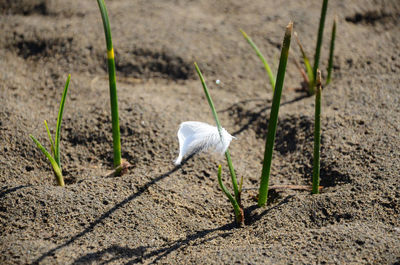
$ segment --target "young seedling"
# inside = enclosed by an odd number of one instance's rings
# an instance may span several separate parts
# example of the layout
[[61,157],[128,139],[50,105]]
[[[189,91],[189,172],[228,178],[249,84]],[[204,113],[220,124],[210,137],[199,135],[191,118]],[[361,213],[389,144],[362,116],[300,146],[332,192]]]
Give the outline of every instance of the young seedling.
[[[309,60],[307,56],[296,32],[294,34],[296,41],[300,49],[303,59],[304,64],[306,69],[307,77],[308,78],[304,81],[308,84],[308,86],[310,89],[313,85],[314,81],[314,77],[312,68]],[[301,70],[304,70],[300,68],[298,68]],[[310,91],[309,89],[309,93],[311,93]]]
[[[221,141],[223,140],[223,129],[220,123],[214,104],[210,95],[206,84],[203,76],[197,64],[198,63],[195,63],[195,67],[202,84],[206,97],[210,107],[220,135]],[[228,165],[231,177],[231,179],[234,191],[234,198],[235,204],[240,206],[240,191],[238,185],[235,171],[233,167],[230,155],[229,149],[226,149],[225,155]],[[236,220],[239,225],[243,220],[243,211],[237,211],[235,210],[235,214]],[[234,205],[234,210],[236,206]]]
[[333,59],[335,43],[336,29],[337,18],[335,17],[333,22],[331,35],[330,50],[328,65],[327,72],[328,73],[327,78],[325,85],[328,85],[331,81],[331,75],[333,67]]
[[275,83],[276,79],[273,73],[272,72],[270,67],[265,58],[259,49],[249,36],[241,29],[240,30],[246,40],[254,50],[259,58],[260,58],[268,75],[272,90],[273,92],[275,88]]
[[110,101],[111,105],[112,129],[113,143],[113,153],[114,175],[118,175],[122,173],[129,167],[129,163],[125,161],[122,161],[121,156],[120,128],[119,126],[118,103],[116,83],[116,72],[113,47],[111,34],[110,25],[107,12],[105,5],[104,0],[97,0],[100,10],[102,18],[105,35],[106,42],[108,63],[109,81]]
[[320,120],[321,110],[321,94],[322,90],[321,79],[321,73],[318,69],[317,72],[316,88],[315,95],[315,117],[314,140],[314,154],[313,167],[312,190],[312,194],[319,194],[320,169],[320,142],[321,134],[320,136],[321,128]]
[[314,58],[314,62],[313,73],[314,79],[317,75],[317,70],[319,67],[320,53],[322,44],[324,28],[326,15],[328,3],[328,0],[323,0],[323,2],[321,10],[320,21],[319,26],[318,35],[315,53]]
[[43,146],[34,136],[30,134],[31,139],[35,142],[38,147],[45,155],[49,160],[53,168],[56,178],[57,182],[59,186],[65,186],[64,182],[60,160],[60,137],[62,117],[67,93],[70,81],[70,74],[68,76],[62,96],[59,109],[57,120],[57,124],[55,138],[54,142],[49,129],[46,120],[44,121],[51,148],[51,153],[48,152]]
[[223,183],[222,178],[222,172],[221,165],[219,165],[218,168],[218,182],[222,190],[228,198],[234,208],[235,218],[236,223],[240,225],[241,224],[244,222],[244,215],[243,211],[237,201],[231,194],[227,189]]
[[258,204],[260,207],[265,205],[267,201],[269,180],[273,149],[275,139],[281,95],[283,86],[289,52],[290,45],[293,26],[291,21],[286,28],[283,42],[278,70],[276,84],[272,104],[269,122],[268,123],[268,128],[266,144],[260,185],[259,190]]
[[[314,64],[312,68],[309,60],[296,34],[296,39],[302,55],[306,70],[307,74],[307,80],[305,80],[308,86],[307,91],[309,95],[313,95],[315,92],[316,80],[317,70],[319,67],[319,65],[324,28],[326,15],[328,3],[328,0],[323,0],[321,11],[320,21],[319,25],[317,41],[316,46],[314,58]],[[333,66],[333,57],[335,40],[336,32],[336,18],[333,24],[331,37],[329,57],[328,67],[327,72],[328,72],[328,76],[326,84],[329,84],[331,80],[331,74]]]

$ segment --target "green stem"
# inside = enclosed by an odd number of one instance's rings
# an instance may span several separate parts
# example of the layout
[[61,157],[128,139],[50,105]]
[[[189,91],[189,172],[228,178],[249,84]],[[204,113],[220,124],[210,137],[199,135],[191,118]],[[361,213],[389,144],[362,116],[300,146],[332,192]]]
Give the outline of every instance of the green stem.
[[260,51],[256,45],[248,35],[241,29],[240,30],[246,40],[254,50],[259,58],[260,58],[268,75],[269,79],[272,89],[273,92],[275,88],[275,77],[271,70],[271,69],[265,58]]
[[61,100],[57,119],[57,123],[55,137],[54,156],[55,161],[56,161],[59,168],[61,169],[60,158],[60,136],[62,119],[65,101],[70,81],[71,75],[69,74],[67,78],[64,90],[62,96]]
[[331,81],[331,75],[333,67],[333,60],[335,43],[336,29],[336,23],[337,19],[335,18],[333,23],[331,36],[330,49],[328,67],[327,71],[328,73],[326,83],[327,86]]
[[51,153],[54,157],[55,156],[54,143],[52,138],[51,133],[50,131],[46,120],[44,120],[44,122],[46,129],[50,144],[51,148]]
[[315,100],[315,117],[314,140],[314,153],[313,168],[312,191],[313,194],[318,194],[319,192],[320,170],[320,140],[321,134],[320,136],[321,128],[320,120],[321,110],[321,94],[322,90],[321,81],[321,73],[318,69],[317,74],[317,80]]
[[308,93],[311,95],[314,94],[313,88],[314,84],[314,77],[313,70],[310,64],[308,57],[305,52],[303,47],[300,41],[296,32],[294,34],[296,41],[299,47],[302,54],[303,59],[306,69],[308,80],[308,85],[309,89]]
[[56,175],[56,179],[59,186],[64,186],[64,180],[62,174],[61,168],[60,168],[55,160],[34,136],[30,134],[31,139],[35,142],[37,146],[45,155],[49,160],[51,164]]
[[[324,28],[325,21],[328,3],[328,0],[323,0],[323,4],[321,9],[321,13],[319,26],[318,35],[315,53],[314,60],[314,65],[313,72],[314,78],[315,78],[317,74],[317,70],[319,67],[320,53],[322,44]],[[315,85],[315,80],[313,80],[313,85]],[[314,88],[313,86],[313,88],[312,91]]]
[[234,190],[235,197],[238,203],[240,203],[241,192],[239,189],[237,181],[236,175],[231,159],[229,149],[227,149],[225,153],[225,155],[229,169]]
[[97,0],[100,10],[104,27],[107,50],[108,65],[109,77],[110,99],[111,107],[112,125],[113,143],[114,159],[113,157],[114,164],[114,168],[120,167],[121,163],[121,153],[120,130],[119,123],[118,106],[118,102],[116,84],[116,72],[115,67],[114,52],[112,42],[110,26],[107,11],[105,5],[104,0]]
[[225,194],[227,196],[233,207],[234,208],[235,218],[237,224],[241,224],[243,220],[243,216],[242,211],[237,201],[230,193],[224,185],[222,181],[221,165],[219,165],[218,170],[218,182],[221,188]]
[[281,52],[280,60],[277,77],[277,80],[272,103],[270,117],[268,124],[268,130],[265,151],[259,193],[258,206],[264,206],[267,200],[269,180],[272,157],[274,143],[275,139],[278,116],[281,96],[284,80],[286,68],[290,45],[293,24],[292,22],[288,24],[286,29]]
[[[205,94],[215,120],[221,138],[222,140],[222,127],[218,118],[218,116],[206,84],[203,76],[196,62],[194,64],[197,72],[201,81]],[[229,149],[226,150],[225,154],[230,172],[233,186],[236,200],[240,203],[240,195],[238,187],[237,180],[235,172],[230,156]]]

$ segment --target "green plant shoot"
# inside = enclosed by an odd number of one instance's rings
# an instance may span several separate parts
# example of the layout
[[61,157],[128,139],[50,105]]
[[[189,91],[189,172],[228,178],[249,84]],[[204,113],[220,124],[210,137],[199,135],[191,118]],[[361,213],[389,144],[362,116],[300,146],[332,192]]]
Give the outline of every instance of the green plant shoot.
[[[239,191],[236,175],[231,159],[229,149],[226,149],[225,155],[228,165],[231,177],[232,184],[234,191],[234,199],[231,195],[230,197],[226,194],[230,194],[223,185],[221,180],[220,185],[224,192],[232,203],[234,207],[235,215],[235,219],[239,225],[243,220],[243,213],[240,207],[240,189]],[[222,136],[222,129],[215,107],[209,92],[203,76],[196,62],[194,64],[197,72],[201,81],[205,94],[215,120],[221,138]],[[236,207],[239,207],[239,211],[238,211]],[[233,199],[233,202],[230,200]]]
[[333,61],[335,42],[336,32],[336,28],[337,18],[335,17],[332,28],[331,39],[330,45],[330,49],[328,65],[327,71],[328,75],[327,76],[326,85],[328,85],[331,81],[331,75],[333,67]]
[[109,80],[110,96],[111,110],[112,124],[113,146],[114,155],[113,158],[114,167],[117,175],[121,172],[121,152],[120,131],[119,122],[118,107],[118,103],[116,83],[116,72],[113,47],[110,26],[107,11],[105,5],[104,0],[97,0],[100,10],[102,18],[104,29],[106,42],[108,63]]
[[290,46],[291,36],[293,27],[293,23],[291,21],[286,28],[283,42],[278,70],[276,84],[272,104],[269,122],[268,123],[268,128],[266,144],[263,164],[260,187],[259,188],[259,193],[258,204],[260,207],[265,205],[267,200],[269,180],[272,157],[274,143],[275,139],[281,95],[283,86],[289,52]]
[[46,129],[50,144],[51,148],[51,154],[54,156],[55,153],[54,144],[49,128],[46,120],[44,120],[44,122]]
[[[197,72],[201,81],[206,97],[210,107],[219,132],[220,136],[222,135],[221,132],[222,128],[215,108],[203,76],[196,62],[194,64]],[[238,202],[240,205],[240,195],[235,171],[233,167],[230,155],[229,148],[225,153],[225,157],[226,157],[231,176],[233,186],[235,195],[235,198]]]
[[62,96],[61,100],[57,119],[57,123],[55,141],[53,141],[50,130],[49,130],[46,119],[44,122],[51,148],[51,153],[49,153],[37,139],[33,135],[29,135],[34,142],[37,146],[44,154],[49,160],[53,168],[56,178],[57,182],[59,186],[64,186],[64,180],[62,174],[62,170],[60,160],[60,136],[62,119],[65,102],[68,89],[70,81],[71,75],[68,76]]
[[234,209],[235,216],[235,220],[237,224],[241,224],[244,220],[243,215],[243,211],[237,201],[231,194],[227,189],[223,183],[222,178],[222,172],[221,165],[219,165],[218,168],[218,182],[222,190],[228,198],[232,205]]
[[307,78],[308,76],[307,84],[308,82],[308,87],[309,91],[308,91],[310,95],[314,93],[313,90],[314,77],[313,70],[311,66],[310,62],[306,54],[302,45],[296,32],[294,34],[296,41],[300,49],[303,59],[304,64],[306,68]]
[[54,158],[51,155],[41,144],[34,136],[30,134],[31,139],[34,141],[37,146],[45,155],[49,160],[53,168],[54,172],[55,173],[57,182],[59,186],[63,186],[65,185],[61,170]]
[[[68,76],[65,87],[63,92],[62,97],[60,104],[57,120],[54,148],[54,158],[61,170],[60,157],[60,147],[59,149],[60,141],[60,136],[62,119],[63,111],[67,93],[70,81],[70,75],[68,75]],[[46,128],[47,130],[47,125]]]
[[[307,91],[309,95],[313,95],[315,93],[316,79],[316,73],[319,66],[320,57],[323,38],[324,28],[326,15],[328,4],[328,0],[323,0],[321,11],[320,21],[319,23],[318,34],[315,52],[314,57],[314,65],[312,69],[310,63],[310,62],[304,51],[303,47],[300,42],[296,33],[296,40],[302,54],[303,60],[306,68],[307,76],[308,91]],[[328,66],[327,69],[328,75],[326,83],[327,86],[331,81],[331,76],[333,65],[333,56],[335,43],[336,29],[336,19],[335,17],[333,24],[331,37]],[[302,75],[304,70],[300,69]]]
[[276,80],[274,75],[272,72],[270,67],[265,58],[262,54],[261,52],[256,45],[248,35],[241,29],[240,30],[246,40],[254,50],[259,58],[260,58],[268,75],[269,79],[272,89],[273,92],[275,88],[275,82]]
[[318,35],[315,53],[314,57],[314,61],[313,74],[314,78],[315,78],[317,74],[317,70],[319,67],[320,53],[322,44],[324,28],[326,15],[328,4],[328,0],[323,0],[323,4],[321,10],[320,22],[319,24]]
[[321,78],[321,73],[318,69],[317,72],[316,88],[315,97],[315,116],[314,139],[314,153],[313,166],[312,189],[312,194],[319,194],[320,169],[320,142],[321,134],[320,136],[321,130],[320,118],[321,112],[321,95],[322,91]]

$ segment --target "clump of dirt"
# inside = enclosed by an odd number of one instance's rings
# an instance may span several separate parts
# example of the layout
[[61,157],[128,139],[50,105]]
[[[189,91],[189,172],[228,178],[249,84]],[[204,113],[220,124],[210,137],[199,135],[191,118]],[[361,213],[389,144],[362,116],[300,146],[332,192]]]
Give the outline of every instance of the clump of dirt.
[[[109,177],[112,164],[112,142],[104,35],[97,4],[83,1],[22,1],[0,1],[2,37],[0,41],[0,182],[0,264],[68,264],[127,263],[229,264],[238,263],[263,264],[291,263],[300,264],[398,264],[400,260],[400,187],[398,179],[400,170],[399,55],[400,34],[398,27],[400,8],[398,1],[360,1],[344,4],[329,2],[326,37],[334,15],[339,14],[333,80],[323,91],[321,175],[322,194],[316,196],[300,190],[272,190],[266,208],[258,208],[254,199],[257,195],[272,95],[263,67],[238,30],[242,28],[251,36],[272,64],[278,55],[285,25],[292,19],[309,56],[314,48],[321,1],[289,1],[270,3],[257,0],[244,4],[240,1],[217,1],[136,2],[120,0],[107,2],[116,54],[117,80],[123,157],[133,165],[125,176]],[[295,64],[289,64],[282,99],[271,172],[271,185],[310,185],[312,168],[314,99],[298,91],[301,79]],[[238,176],[245,178],[242,199],[245,215],[245,225],[239,228],[234,224],[231,206],[218,187],[216,176],[218,163],[223,165],[223,176],[229,188],[229,173],[223,157],[207,154],[194,155],[177,168],[172,164],[178,153],[177,129],[181,122],[191,120],[214,122],[192,63],[196,60],[205,75],[224,128],[237,137],[230,145],[232,159]],[[57,188],[49,163],[27,135],[31,132],[44,144],[47,140],[43,119],[54,129],[63,86],[68,73],[72,76],[61,133],[61,162],[67,186]],[[325,38],[320,69],[326,69],[329,38]],[[299,50],[292,44],[290,57],[299,60]]]

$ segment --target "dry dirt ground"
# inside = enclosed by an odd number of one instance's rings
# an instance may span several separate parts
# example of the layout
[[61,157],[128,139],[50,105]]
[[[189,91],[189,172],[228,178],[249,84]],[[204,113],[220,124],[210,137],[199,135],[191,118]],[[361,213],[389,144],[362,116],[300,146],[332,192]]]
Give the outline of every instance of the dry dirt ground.
[[[275,72],[285,26],[291,19],[310,57],[315,46],[321,1],[236,1],[137,1],[119,0],[107,1],[115,48],[123,157],[134,166],[122,177],[106,177],[112,166],[112,143],[104,34],[97,1],[25,0],[0,0],[0,234],[0,264],[106,264],[163,263],[186,264],[400,264],[400,258],[400,102],[400,2],[396,0],[329,1],[321,69],[326,74],[330,30],[334,15],[338,16],[338,24],[333,81],[323,92],[321,184],[325,187],[320,195],[312,195],[305,191],[284,190],[271,192],[268,206],[259,209],[255,200],[261,169],[272,94],[262,64],[240,34],[239,28],[244,29],[254,40],[271,63]],[[298,91],[302,78],[292,60],[288,65],[279,119],[270,183],[304,185],[310,184],[313,144],[313,117],[314,99]],[[230,188],[228,170],[223,157],[207,154],[194,155],[179,167],[172,165],[178,152],[177,129],[181,122],[191,120],[214,122],[193,66],[194,61],[198,62],[207,80],[223,126],[238,138],[230,145],[232,158],[238,177],[245,177],[242,201],[245,212],[245,225],[239,229],[234,225],[232,208],[220,190],[216,179],[217,165],[222,163],[226,185]],[[61,138],[62,163],[66,184],[64,188],[56,186],[49,163],[27,135],[32,132],[42,143],[47,143],[43,119],[54,129],[61,94],[68,72],[72,75],[64,116]],[[300,51],[293,40],[289,57],[300,61]]]

